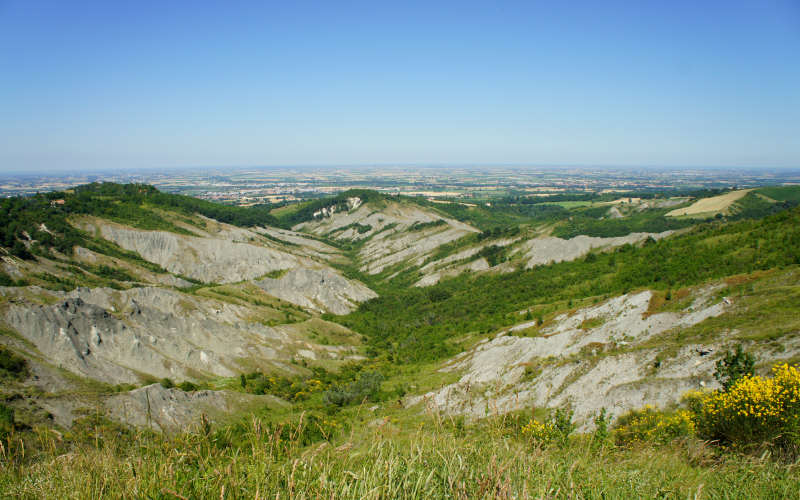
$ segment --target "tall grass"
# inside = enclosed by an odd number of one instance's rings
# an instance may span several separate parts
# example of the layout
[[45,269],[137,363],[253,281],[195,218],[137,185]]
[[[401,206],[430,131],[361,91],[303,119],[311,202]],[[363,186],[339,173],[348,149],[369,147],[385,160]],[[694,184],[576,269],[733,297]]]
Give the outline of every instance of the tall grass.
[[796,465],[787,465],[735,455],[718,456],[700,441],[676,442],[660,447],[617,448],[582,435],[559,445],[541,449],[522,438],[515,427],[492,420],[466,427],[453,419],[425,418],[406,428],[388,419],[380,419],[333,439],[304,446],[304,421],[288,427],[272,427],[255,417],[233,435],[233,428],[213,433],[207,427],[170,437],[145,433],[94,440],[89,439],[65,452],[56,434],[42,431],[36,457],[26,456],[18,447],[9,452],[9,437],[0,453],[0,496],[24,498],[151,498],[155,499],[196,498],[260,499],[287,498],[460,498],[781,498],[794,496],[800,488]]

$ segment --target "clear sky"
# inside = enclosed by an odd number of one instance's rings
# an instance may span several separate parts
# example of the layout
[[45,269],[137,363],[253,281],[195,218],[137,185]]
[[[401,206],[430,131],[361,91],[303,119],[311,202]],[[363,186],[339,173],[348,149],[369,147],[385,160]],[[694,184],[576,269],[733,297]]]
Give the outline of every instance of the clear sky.
[[128,1],[0,0],[0,171],[153,167],[423,163],[512,163],[546,165],[658,165],[800,167],[800,0],[652,1],[445,2],[383,1]]

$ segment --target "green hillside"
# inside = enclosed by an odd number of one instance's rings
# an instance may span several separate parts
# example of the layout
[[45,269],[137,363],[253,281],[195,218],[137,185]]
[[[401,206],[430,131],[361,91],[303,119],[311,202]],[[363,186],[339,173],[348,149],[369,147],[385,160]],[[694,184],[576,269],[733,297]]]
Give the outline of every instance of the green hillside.
[[702,224],[686,234],[647,244],[640,248],[628,245],[608,253],[594,253],[581,260],[556,264],[507,274],[463,275],[429,288],[405,288],[385,294],[362,305],[358,311],[336,320],[367,335],[371,345],[380,350],[394,352],[398,362],[436,359],[453,354],[458,348],[447,341],[465,332],[489,333],[519,320],[517,312],[533,305],[546,305],[625,293],[636,288],[647,287],[665,290],[697,284],[710,279],[800,264],[800,209],[795,209],[761,220],[749,220],[732,223],[711,222]]

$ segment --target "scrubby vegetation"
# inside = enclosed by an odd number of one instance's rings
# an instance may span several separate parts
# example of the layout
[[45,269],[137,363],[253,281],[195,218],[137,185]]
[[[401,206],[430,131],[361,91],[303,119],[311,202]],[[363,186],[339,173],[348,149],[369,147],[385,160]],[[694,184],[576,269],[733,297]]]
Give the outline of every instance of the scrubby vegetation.
[[773,368],[773,377],[744,375],[725,390],[714,391],[706,395],[698,395],[696,403],[698,432],[701,437],[743,447],[753,446],[769,443],[794,457],[800,455],[800,371],[797,367],[784,364]]
[[244,227],[260,225],[277,225],[277,219],[269,213],[272,207],[268,205],[257,205],[249,207],[240,207],[215,203],[187,196],[164,193],[149,185],[133,184],[95,183],[77,187],[73,196],[66,192],[64,198],[64,210],[72,213],[89,214],[110,219],[144,229],[162,229],[191,234],[160,214],[157,209],[168,210],[189,216],[199,214],[222,222]]
[[717,361],[716,366],[715,377],[722,387],[723,391],[727,391],[741,379],[745,377],[750,377],[754,375],[755,358],[751,354],[744,352],[742,345],[738,344],[735,350],[726,352],[723,358]]
[[800,483],[795,468],[770,460],[718,453],[711,446],[691,439],[666,442],[662,445],[643,443],[619,446],[594,435],[569,436],[544,442],[532,440],[527,419],[497,416],[471,425],[433,415],[400,420],[388,415],[372,424],[374,417],[363,411],[345,417],[308,413],[273,421],[260,415],[216,430],[201,421],[193,431],[171,436],[128,432],[98,418],[77,423],[70,442],[65,437],[42,429],[38,435],[39,446],[24,452],[16,439],[7,440],[0,477],[0,490],[15,498],[115,497],[120,498],[545,498],[688,498],[702,497],[749,498],[788,498],[795,494]]
[[289,228],[302,222],[308,221],[313,219],[313,214],[324,208],[330,208],[335,207],[335,210],[340,211],[347,210],[348,206],[348,198],[358,198],[364,203],[371,201],[377,201],[385,199],[385,196],[375,191],[360,189],[351,189],[332,197],[315,200],[303,204],[296,210],[281,213],[277,222],[280,226]]
[[749,193],[742,198],[736,201],[727,217],[731,220],[750,219],[756,219],[765,217],[797,206],[800,202],[796,197],[790,195],[800,192],[800,189],[795,189],[787,192],[779,188],[761,188],[764,189],[771,189],[768,192],[776,195],[779,199],[775,201],[769,201],[762,196],[759,196],[761,189]]
[[14,378],[18,379],[27,377],[28,372],[27,360],[19,356],[7,347],[0,345],[0,380],[6,377]]
[[651,406],[645,406],[644,408],[632,411],[624,415],[617,420],[614,435],[617,445],[628,446],[648,444],[664,445],[676,439],[696,436],[696,430],[695,421],[691,412],[684,409],[672,411],[660,411]]
[[518,312],[535,304],[548,304],[622,293],[641,287],[667,290],[700,283],[709,279],[800,264],[800,209],[793,209],[758,221],[748,220],[731,223],[714,221],[700,225],[687,233],[664,240],[647,242],[642,248],[626,245],[613,252],[594,254],[594,258],[560,263],[506,274],[462,275],[425,289],[409,288],[385,291],[382,296],[362,304],[356,312],[335,319],[348,327],[366,335],[374,352],[385,352],[398,363],[438,359],[454,354],[459,348],[449,340],[466,332],[491,332],[518,321]]
[[[66,219],[71,215],[91,215],[101,217],[142,229],[170,231],[183,234],[193,234],[177,223],[174,214],[183,215],[185,224],[198,224],[190,217],[198,214],[223,222],[246,227],[258,225],[278,225],[278,220],[269,213],[271,206],[236,207],[218,204],[186,196],[164,193],[151,186],[138,184],[93,183],[62,192],[51,192],[28,197],[14,197],[0,200],[0,218],[7,222],[0,227],[0,245],[9,249],[10,253],[24,259],[31,259],[36,254],[54,249],[63,254],[71,255],[73,247],[79,244],[87,245],[93,238],[74,227]],[[164,216],[164,210],[172,212],[173,216]]]
[[553,235],[563,238],[570,238],[580,235],[600,237],[615,237],[622,236],[635,232],[646,232],[657,233],[672,230],[676,230],[688,227],[694,224],[692,220],[670,218],[663,215],[669,210],[651,210],[616,219],[605,217],[609,207],[606,206],[578,211],[565,222],[554,230]]

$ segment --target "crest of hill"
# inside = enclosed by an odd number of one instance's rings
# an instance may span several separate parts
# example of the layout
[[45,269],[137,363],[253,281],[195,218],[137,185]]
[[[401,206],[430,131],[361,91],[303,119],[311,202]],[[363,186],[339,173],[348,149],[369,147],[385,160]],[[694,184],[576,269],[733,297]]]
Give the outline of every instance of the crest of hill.
[[266,207],[238,207],[221,205],[185,196],[162,193],[152,186],[137,184],[94,183],[65,191],[1,200],[0,209],[8,222],[0,235],[0,254],[0,285],[13,286],[38,285],[51,289],[69,291],[81,286],[123,289],[147,283],[186,287],[192,284],[235,283],[291,270],[328,277],[324,280],[295,281],[287,300],[301,306],[313,303],[315,310],[343,313],[375,294],[358,282],[341,277],[331,264],[344,258],[339,250],[307,236],[269,226],[277,223]]
[[361,272],[372,275],[397,273],[412,267],[419,267],[442,246],[481,231],[470,225],[451,218],[434,208],[421,205],[411,198],[386,196],[366,191],[366,200],[354,195],[360,193],[350,191],[324,204],[311,206],[307,210],[315,208],[310,220],[297,224],[293,229],[337,241],[356,251],[355,262]]
[[800,186],[771,186],[752,189],[733,190],[720,195],[698,199],[688,206],[678,208],[666,213],[666,217],[673,218],[700,219],[718,216],[725,216],[736,219],[749,218],[760,218],[800,204]]
[[360,189],[351,189],[332,197],[323,198],[299,204],[297,209],[280,213],[277,224],[278,225],[289,228],[314,219],[316,214],[323,209],[329,209],[333,207],[339,211],[348,209],[348,199],[358,198],[361,203],[366,203],[386,200],[388,196],[372,190]]
[[38,244],[34,251],[40,248],[46,250],[53,248],[64,254],[71,254],[73,246],[86,243],[91,237],[71,225],[67,218],[78,215],[91,215],[139,229],[150,230],[162,230],[185,235],[194,235],[192,225],[204,229],[204,223],[195,216],[200,215],[221,222],[243,227],[278,225],[277,219],[269,213],[270,206],[238,207],[218,204],[186,196],[160,192],[153,186],[137,184],[93,183],[67,190],[40,194],[29,197],[17,197],[0,200],[0,215],[6,223],[0,227],[0,245],[10,249],[12,253],[22,258],[31,256],[23,244],[35,240]]

